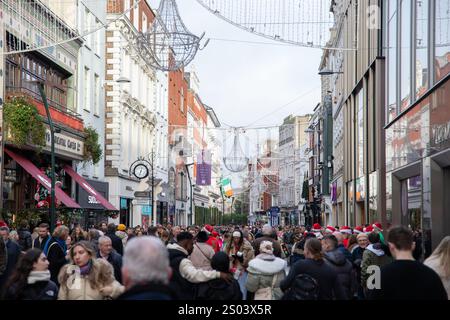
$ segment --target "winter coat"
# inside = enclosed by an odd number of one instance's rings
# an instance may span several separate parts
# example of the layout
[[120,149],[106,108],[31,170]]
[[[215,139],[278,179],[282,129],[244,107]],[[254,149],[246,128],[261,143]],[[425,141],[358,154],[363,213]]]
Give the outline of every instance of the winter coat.
[[220,278],[220,272],[212,270],[212,271],[201,270],[196,268],[188,257],[188,252],[182,247],[177,244],[169,244],[167,247],[169,254],[170,266],[172,269],[173,274],[169,284],[170,288],[176,293],[178,299],[191,300],[195,298],[197,286],[193,285],[215,279]]
[[160,301],[165,300],[174,300],[175,297],[174,294],[167,285],[160,284],[154,283],[143,284],[137,285],[132,287],[117,298],[117,300],[156,300]]
[[115,235],[119,237],[122,241],[122,242],[124,248],[127,242],[128,238],[128,237],[127,233],[123,231],[116,231]]
[[[254,258],[254,251],[252,246],[248,240],[244,239],[242,244],[238,251],[237,251],[235,247],[234,242],[228,243],[226,248],[225,251],[230,258],[230,269],[234,268],[241,269],[245,269],[247,268],[250,261],[250,260]],[[236,254],[236,252],[241,252],[243,253],[243,257],[240,259],[236,258],[236,259],[232,256]]]
[[122,239],[115,235],[117,234],[114,233],[108,233],[104,236],[106,236],[110,238],[112,243],[112,247],[116,250],[116,252],[122,256],[123,254],[123,246]]
[[49,243],[47,258],[49,262],[49,270],[51,274],[51,280],[59,285],[58,279],[58,275],[62,267],[67,263],[66,256],[66,252],[56,240],[55,238],[50,238]]
[[198,242],[194,244],[194,248],[192,253],[189,258],[192,262],[192,263],[196,268],[204,270],[213,270],[211,266],[211,260],[215,253],[214,250],[209,244],[205,243],[200,243]]
[[324,256],[326,263],[334,269],[338,274],[337,278],[339,285],[343,287],[344,293],[344,299],[350,299],[353,297],[355,285],[356,277],[353,271],[353,266],[351,262],[347,260],[344,254],[337,248],[335,250],[325,253]]
[[439,276],[440,277],[448,296],[449,301],[450,299],[450,277],[445,277],[445,274],[440,260],[436,257],[430,257],[423,263],[427,266],[435,271]]
[[377,266],[381,267],[392,262],[393,260],[392,258],[386,255],[385,251],[381,248],[381,244],[370,244],[363,253],[363,257],[361,265],[361,286],[366,289],[367,285],[367,280],[370,275],[367,271],[369,266]]
[[13,284],[7,291],[5,298],[7,300],[56,300],[58,293],[58,288],[56,284],[52,281],[47,278],[46,280],[42,279],[37,281],[33,283],[29,283],[18,292],[17,291],[17,284]]
[[33,248],[35,248],[43,250],[46,242],[48,240],[49,236],[47,235],[46,237],[41,240],[40,237],[37,237],[33,242]]
[[105,287],[112,287],[112,293],[109,295],[114,299],[124,292],[124,287],[118,281],[114,279],[112,267],[110,264],[102,259],[94,259],[91,268],[90,273],[95,272],[101,273],[109,279],[103,283],[98,283],[94,289],[87,276],[79,275],[80,282],[79,286],[71,282],[71,275],[65,282],[65,275],[72,274],[71,270],[68,268],[74,268],[73,264],[63,266],[59,274],[58,278],[61,285],[58,295],[58,300],[103,300],[108,298],[108,296],[104,296],[99,290]]
[[304,259],[291,266],[289,274],[280,284],[281,289],[286,292],[293,287],[295,280],[298,275],[306,274],[313,278],[317,281],[319,288],[319,300],[347,299],[344,290],[344,289],[339,281],[337,272],[322,259],[320,260]]
[[[122,265],[122,256],[121,256],[113,250],[109,255],[107,259],[105,260],[110,263],[114,270],[114,276],[116,280],[120,283],[122,283],[122,275],[121,271]],[[97,258],[101,258],[103,259],[100,254],[98,251]]]
[[31,233],[26,229],[18,229],[19,240],[18,243],[20,246],[22,251],[26,251],[32,247],[32,240]]
[[280,244],[278,241],[271,237],[267,236],[263,236],[254,240],[253,245],[254,250],[255,252],[255,256],[259,255],[259,248],[262,242],[265,241],[269,241],[273,244],[274,254],[276,257],[283,258],[285,257]]
[[7,264],[7,252],[6,245],[2,237],[0,237],[0,276],[5,272]]
[[353,263],[353,259],[351,254],[349,250],[347,250],[345,246],[343,244],[339,244],[341,245],[338,245],[337,249],[343,253],[346,258],[347,259],[352,263]]
[[242,293],[239,284],[237,280],[233,279],[231,283],[227,283],[224,279],[215,279],[198,285],[197,292],[196,300],[209,300],[234,301],[238,301],[242,300]]
[[[255,293],[259,289],[272,287],[275,300],[280,300],[283,295],[283,293],[280,288],[280,284],[284,279],[286,275],[285,272],[287,265],[286,261],[273,255],[261,254],[249,262],[248,270],[248,277],[246,287],[249,292]],[[275,281],[273,287],[272,286],[274,279]]]
[[21,254],[21,249],[19,245],[15,242],[11,240],[7,240],[5,245],[6,253],[6,264],[4,272],[0,276],[0,290],[3,290],[6,283],[8,279],[11,275],[15,269],[18,260]]

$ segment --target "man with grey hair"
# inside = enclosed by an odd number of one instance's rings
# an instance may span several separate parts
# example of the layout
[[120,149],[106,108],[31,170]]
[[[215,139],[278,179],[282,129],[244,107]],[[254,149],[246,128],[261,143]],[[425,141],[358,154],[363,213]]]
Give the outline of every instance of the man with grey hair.
[[168,285],[172,273],[169,264],[169,256],[168,251],[161,240],[155,237],[147,236],[132,238],[127,244],[123,257],[122,276],[125,291],[117,300],[172,300],[175,296]]
[[105,260],[109,262],[112,266],[114,270],[114,274],[115,278],[118,282],[122,284],[122,276],[121,272],[122,266],[122,257],[114,249],[113,251],[112,243],[111,239],[107,236],[101,236],[98,240],[98,249],[97,257]]
[[253,247],[255,252],[255,256],[256,256],[260,253],[259,250],[260,246],[263,241],[269,241],[271,242],[273,246],[274,252],[273,252],[275,256],[281,258],[285,258],[285,256],[283,252],[282,253],[281,245],[273,236],[274,231],[272,227],[267,224],[263,226],[262,231],[262,237],[255,239],[253,243]]
[[4,272],[0,276],[0,289],[2,289],[7,280],[14,270],[21,253],[21,249],[19,245],[15,242],[9,239],[9,235],[10,231],[8,227],[2,226],[0,229],[0,237],[4,243],[4,251],[6,251],[4,254],[4,258],[6,258],[4,269]]

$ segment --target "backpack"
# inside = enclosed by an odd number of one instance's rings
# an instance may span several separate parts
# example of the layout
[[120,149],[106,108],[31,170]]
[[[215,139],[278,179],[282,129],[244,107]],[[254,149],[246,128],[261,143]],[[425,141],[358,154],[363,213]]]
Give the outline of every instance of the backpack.
[[319,300],[319,285],[316,279],[306,274],[297,275],[291,287],[282,300]]

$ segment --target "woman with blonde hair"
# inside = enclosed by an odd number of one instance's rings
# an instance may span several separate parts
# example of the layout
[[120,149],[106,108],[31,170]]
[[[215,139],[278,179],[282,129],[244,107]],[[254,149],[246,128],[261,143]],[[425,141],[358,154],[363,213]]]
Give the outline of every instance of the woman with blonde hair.
[[64,266],[61,270],[58,277],[60,288],[58,296],[58,300],[101,300],[118,298],[117,297],[124,292],[124,288],[114,277],[113,267],[106,261],[102,259],[95,259],[96,255],[90,243],[86,241],[80,241],[71,248],[70,253],[71,263]]
[[448,236],[443,239],[435,250],[432,254],[424,263],[424,264],[432,269],[439,275],[446,290],[449,299],[450,301],[450,236]]

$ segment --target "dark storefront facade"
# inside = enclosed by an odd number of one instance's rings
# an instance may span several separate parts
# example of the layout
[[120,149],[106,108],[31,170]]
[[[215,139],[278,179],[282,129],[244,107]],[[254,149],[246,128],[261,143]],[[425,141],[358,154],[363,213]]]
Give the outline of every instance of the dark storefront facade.
[[[76,198],[78,203],[84,210],[84,221],[81,222],[88,227],[99,224],[102,222],[107,222],[110,214],[110,211],[105,210],[105,208],[97,198],[89,193],[77,183],[77,196]],[[85,179],[91,186],[100,194],[108,201],[109,188],[109,184],[106,182]]]

